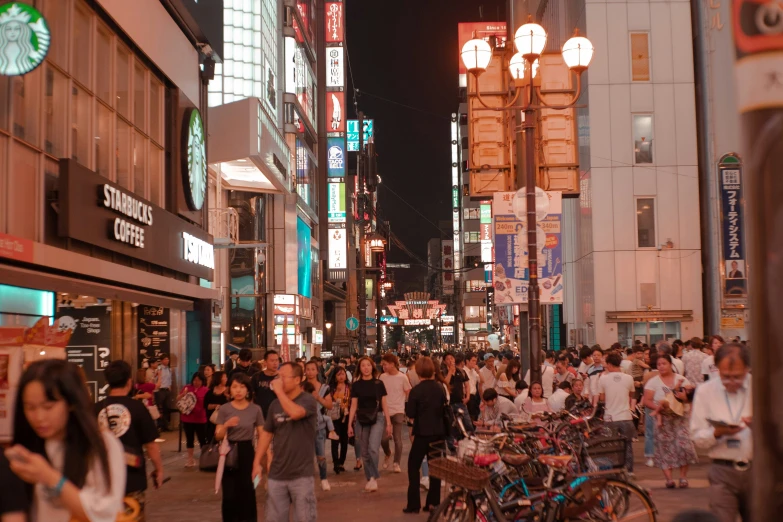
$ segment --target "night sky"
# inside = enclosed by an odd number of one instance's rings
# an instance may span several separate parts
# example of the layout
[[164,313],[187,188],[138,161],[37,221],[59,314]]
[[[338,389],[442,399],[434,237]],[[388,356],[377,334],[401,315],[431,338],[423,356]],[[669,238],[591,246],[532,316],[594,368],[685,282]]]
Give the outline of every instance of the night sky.
[[[346,30],[349,60],[356,88],[364,92],[358,96],[359,109],[375,121],[375,139],[382,182],[435,224],[443,220],[451,221],[450,115],[458,110],[458,22],[505,19],[505,0],[347,0]],[[440,235],[439,230],[382,185],[379,189],[381,211],[390,222],[392,230],[410,250],[426,261],[427,240]],[[392,245],[389,262],[413,262],[408,256]],[[397,279],[406,279],[413,275],[397,271]],[[355,109],[350,100],[349,114],[355,119]]]

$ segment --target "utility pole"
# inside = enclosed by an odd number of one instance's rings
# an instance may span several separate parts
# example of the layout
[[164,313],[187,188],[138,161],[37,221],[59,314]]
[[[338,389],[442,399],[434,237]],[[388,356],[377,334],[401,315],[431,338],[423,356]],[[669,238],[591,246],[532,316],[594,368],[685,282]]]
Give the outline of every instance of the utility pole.
[[367,305],[365,275],[365,205],[366,201],[365,186],[366,182],[365,171],[367,164],[364,149],[363,129],[364,117],[363,112],[358,112],[359,152],[357,156],[357,205],[359,232],[358,234],[359,260],[357,271],[358,307],[359,332],[358,336],[359,352],[362,355],[366,354],[367,338],[366,317]]

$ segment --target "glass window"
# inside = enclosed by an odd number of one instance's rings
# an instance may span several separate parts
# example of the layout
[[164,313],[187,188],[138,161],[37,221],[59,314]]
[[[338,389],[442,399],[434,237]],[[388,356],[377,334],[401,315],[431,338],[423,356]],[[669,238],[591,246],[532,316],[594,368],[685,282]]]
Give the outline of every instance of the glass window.
[[630,37],[632,74],[632,81],[650,81],[649,39],[649,33],[631,33]]
[[9,77],[0,76],[0,129],[8,131],[9,111],[9,93],[11,82],[11,78]]
[[150,158],[149,165],[149,197],[150,201],[157,205],[165,208],[164,197],[163,163],[163,150],[150,142],[149,149]]
[[637,218],[638,248],[647,248],[656,247],[655,220],[655,198],[637,198]]
[[39,208],[39,200],[36,196],[36,182],[39,176],[38,159],[40,155],[32,149],[17,141],[13,140],[12,161],[9,171],[15,174],[8,179],[8,187],[9,193],[7,197],[8,211],[7,230],[9,234],[32,240],[37,240],[36,228],[37,214],[34,209]]
[[150,116],[149,133],[151,138],[160,144],[164,144],[162,133],[162,123],[164,120],[164,110],[165,104],[163,98],[163,85],[150,73],[150,88],[149,97],[150,103],[149,112]]
[[13,113],[14,117],[13,130],[14,135],[38,147],[38,123],[40,95],[41,67],[23,76],[17,76],[12,79]]
[[123,187],[130,190],[131,189],[130,168],[130,151],[131,129],[129,125],[119,118],[117,118],[116,143],[116,182]]
[[51,39],[47,59],[51,60],[67,71],[68,69],[67,56],[68,48],[68,39],[70,0],[46,0],[43,9],[43,13],[49,26]]
[[653,163],[653,116],[650,114],[634,114],[633,117],[634,157],[635,164],[649,164]]
[[665,341],[669,342],[680,338],[680,327],[681,325],[679,321],[667,321],[665,324]]
[[134,182],[133,191],[142,198],[146,198],[146,191],[147,185],[145,176],[146,164],[146,157],[147,139],[138,132],[134,132],[133,155],[133,174]]
[[111,166],[112,149],[111,132],[113,125],[114,117],[114,113],[101,103],[97,103],[97,125],[96,134],[94,138],[95,148],[95,164],[97,173],[107,178],[112,179],[110,170]]
[[117,43],[116,64],[116,107],[119,113],[130,120],[130,77],[129,73],[130,61],[130,53],[128,49],[121,44]]
[[114,104],[111,98],[111,76],[109,73],[111,70],[112,46],[113,38],[109,29],[101,23],[98,23],[97,28],[96,53],[96,93],[98,97],[111,106]]
[[45,73],[46,79],[44,105],[45,117],[45,138],[44,149],[46,153],[57,158],[67,157],[66,147],[67,129],[67,111],[63,109],[67,106],[68,80],[63,74],[47,64]]
[[146,79],[144,66],[136,59],[134,66],[134,115],[133,120],[135,125],[141,130],[146,132]]
[[92,60],[91,45],[91,11],[81,1],[77,1],[73,11],[72,56],[72,76],[85,86],[91,87],[90,78],[90,71]]
[[71,145],[71,158],[77,161],[88,168],[91,167],[89,160],[89,150],[91,139],[90,128],[90,108],[92,100],[91,96],[80,88],[74,85],[72,88],[72,98]]

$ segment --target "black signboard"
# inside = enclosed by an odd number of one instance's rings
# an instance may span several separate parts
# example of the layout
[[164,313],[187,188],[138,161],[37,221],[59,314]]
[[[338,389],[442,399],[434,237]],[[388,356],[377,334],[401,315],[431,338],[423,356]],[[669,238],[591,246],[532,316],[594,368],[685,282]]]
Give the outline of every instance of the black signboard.
[[86,168],[72,160],[60,159],[58,235],[75,239],[183,273],[209,280],[213,280],[214,264],[213,238],[205,230],[174,215]]
[[74,328],[69,344],[66,348],[66,357],[68,361],[77,364],[83,368],[88,386],[95,401],[100,401],[108,395],[108,389],[103,378],[103,371],[111,360],[111,333],[110,306],[89,306],[85,308],[62,307],[57,310],[56,316],[60,321]]
[[139,350],[139,363],[140,367],[145,367],[144,362],[151,357],[158,357],[162,354],[170,354],[169,328],[170,322],[170,312],[168,308],[143,305],[137,306],[138,320],[138,329],[137,333]]

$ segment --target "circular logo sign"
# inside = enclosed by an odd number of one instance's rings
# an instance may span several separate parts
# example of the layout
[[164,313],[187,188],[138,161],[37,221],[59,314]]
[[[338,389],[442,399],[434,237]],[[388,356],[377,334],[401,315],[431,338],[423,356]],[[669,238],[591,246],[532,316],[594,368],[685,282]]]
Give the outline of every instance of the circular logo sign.
[[186,177],[185,190],[188,206],[193,210],[200,210],[204,205],[207,183],[207,169],[205,143],[205,136],[202,119],[197,109],[189,109],[189,117],[186,111],[185,122],[187,126],[185,130],[185,144],[186,151],[184,172]]
[[102,428],[111,430],[116,437],[120,438],[127,432],[131,424],[131,415],[126,406],[117,403],[110,404],[103,408],[98,415],[98,423]]
[[48,26],[42,14],[34,8],[28,5],[17,3],[11,3],[0,6],[0,74],[11,76],[23,75],[30,72],[43,62],[49,48],[51,38]]

